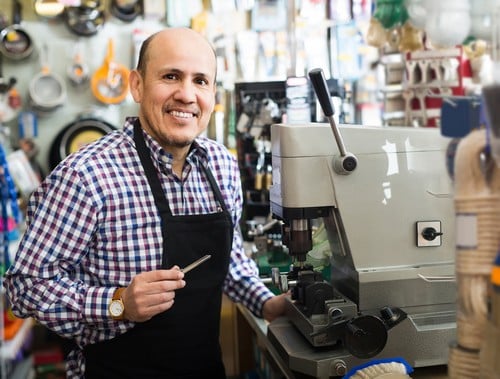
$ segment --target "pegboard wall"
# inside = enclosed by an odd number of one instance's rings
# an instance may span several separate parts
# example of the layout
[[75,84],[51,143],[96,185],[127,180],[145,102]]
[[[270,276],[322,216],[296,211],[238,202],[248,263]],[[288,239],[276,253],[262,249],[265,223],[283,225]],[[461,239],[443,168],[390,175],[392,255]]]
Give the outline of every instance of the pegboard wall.
[[[79,52],[82,60],[88,67],[90,75],[103,65],[109,40],[112,39],[114,47],[114,61],[130,68],[134,67],[137,53],[135,39],[140,39],[166,26],[161,22],[140,17],[131,22],[124,22],[112,16],[109,12],[105,12],[105,21],[102,27],[94,36],[81,36],[70,31],[61,18],[42,18],[34,13],[33,0],[22,0],[21,25],[31,37],[34,47],[33,53],[27,58],[15,61],[4,56],[2,64],[2,75],[5,81],[12,77],[17,80],[15,87],[21,96],[21,107],[15,112],[32,111],[29,99],[29,88],[31,80],[42,70],[42,49],[46,46],[46,62],[50,71],[58,75],[63,79],[67,94],[64,104],[49,112],[36,112],[38,128],[37,135],[34,140],[39,150],[36,160],[46,172],[49,168],[49,150],[54,139],[63,128],[83,114],[99,118],[120,129],[126,116],[137,114],[137,107],[130,94],[119,104],[104,104],[97,100],[92,93],[89,82],[76,86],[72,84],[66,72],[74,59],[76,48]],[[19,135],[18,116],[3,123],[10,130],[12,145],[15,146]],[[12,21],[12,0],[0,0],[0,12],[10,25]],[[105,10],[107,4],[103,2]]]

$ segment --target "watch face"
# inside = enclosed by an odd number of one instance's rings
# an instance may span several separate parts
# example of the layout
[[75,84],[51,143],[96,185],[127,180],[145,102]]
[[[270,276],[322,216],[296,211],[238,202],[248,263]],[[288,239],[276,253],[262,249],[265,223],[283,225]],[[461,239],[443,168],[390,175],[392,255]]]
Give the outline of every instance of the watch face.
[[110,312],[113,317],[119,317],[122,315],[124,308],[123,303],[119,300],[115,300],[111,302],[109,309]]

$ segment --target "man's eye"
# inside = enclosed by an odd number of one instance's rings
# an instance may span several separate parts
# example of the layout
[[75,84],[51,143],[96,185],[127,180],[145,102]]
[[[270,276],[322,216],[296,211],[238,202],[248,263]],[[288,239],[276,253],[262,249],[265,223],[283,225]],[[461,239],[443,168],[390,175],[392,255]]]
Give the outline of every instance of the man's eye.
[[173,74],[165,74],[164,77],[165,79],[170,80],[175,80],[177,77],[177,75]]

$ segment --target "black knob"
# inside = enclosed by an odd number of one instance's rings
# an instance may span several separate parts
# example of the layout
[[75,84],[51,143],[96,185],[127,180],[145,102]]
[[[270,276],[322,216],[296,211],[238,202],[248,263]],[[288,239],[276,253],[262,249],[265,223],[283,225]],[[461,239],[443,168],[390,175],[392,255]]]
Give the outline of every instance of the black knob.
[[357,159],[353,156],[346,156],[342,163],[343,168],[348,172],[354,171],[357,166]]
[[395,318],[396,317],[394,314],[393,310],[389,307],[383,307],[380,311],[380,313],[383,319],[386,320],[391,320]]
[[421,233],[423,238],[428,241],[432,241],[439,236],[443,235],[443,233],[441,232],[437,232],[435,228],[431,227],[427,227]]
[[384,307],[380,309],[380,315],[387,328],[389,329],[393,327],[405,319],[406,319],[406,313],[399,308],[395,307],[385,306]]

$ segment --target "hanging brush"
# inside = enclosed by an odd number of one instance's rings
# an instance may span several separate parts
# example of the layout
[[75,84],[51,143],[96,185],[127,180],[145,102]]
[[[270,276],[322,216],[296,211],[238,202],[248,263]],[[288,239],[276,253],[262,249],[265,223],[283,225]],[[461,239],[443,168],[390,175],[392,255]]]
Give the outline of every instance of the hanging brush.
[[412,378],[408,374],[414,371],[409,364],[402,358],[397,357],[393,358],[373,360],[367,363],[355,367],[346,374],[342,379],[372,379],[376,378],[393,379],[401,379]]

